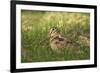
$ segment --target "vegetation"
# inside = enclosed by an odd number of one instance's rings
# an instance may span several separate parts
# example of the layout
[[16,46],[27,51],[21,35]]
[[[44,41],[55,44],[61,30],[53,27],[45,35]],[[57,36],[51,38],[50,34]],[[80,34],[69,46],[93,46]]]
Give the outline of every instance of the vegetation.
[[[53,61],[62,61],[67,60],[82,60],[89,59],[90,57],[90,44],[89,46],[90,40],[90,14],[88,13],[66,12],[58,12],[36,11],[26,10],[22,10],[21,13],[21,62],[36,62]],[[50,28],[52,28],[53,27],[58,27],[60,30],[62,35],[67,38],[71,40],[75,45],[74,44],[74,48],[70,47],[69,48],[64,50],[64,52],[60,53],[58,53],[52,50],[49,44],[49,40],[48,35]]]

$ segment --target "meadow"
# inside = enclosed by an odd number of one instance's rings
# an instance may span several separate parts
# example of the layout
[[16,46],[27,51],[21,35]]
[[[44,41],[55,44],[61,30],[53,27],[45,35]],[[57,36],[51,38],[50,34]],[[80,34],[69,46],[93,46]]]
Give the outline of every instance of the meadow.
[[[22,10],[21,11],[21,62],[25,63],[28,62],[39,62],[56,61],[62,61],[79,60],[83,60],[90,59],[90,15],[89,13],[85,13],[79,12],[81,13],[75,12],[64,12],[42,11],[23,10]],[[68,48],[63,51],[65,52],[59,53],[58,53],[52,50],[50,46],[49,41],[48,34],[51,27],[58,27],[60,30],[62,35],[68,39],[70,39],[72,41],[73,49],[71,46]],[[74,44],[76,45],[73,45]]]

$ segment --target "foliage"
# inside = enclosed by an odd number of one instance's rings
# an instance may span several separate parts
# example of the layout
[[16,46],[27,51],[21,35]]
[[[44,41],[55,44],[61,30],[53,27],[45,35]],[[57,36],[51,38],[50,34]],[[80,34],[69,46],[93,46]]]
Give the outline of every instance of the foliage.
[[[21,61],[24,62],[36,62],[49,61],[53,61],[70,60],[78,60],[89,59],[90,57],[90,44],[89,46],[90,40],[90,17],[89,13],[85,13],[69,12],[58,12],[40,11],[22,10],[21,13]],[[60,53],[53,51],[52,50],[49,44],[49,40],[48,35],[50,28],[54,27],[54,26],[59,28],[61,32],[61,34],[65,37],[69,39],[75,44],[74,47],[75,48],[69,47],[69,48],[64,50],[64,52]]]

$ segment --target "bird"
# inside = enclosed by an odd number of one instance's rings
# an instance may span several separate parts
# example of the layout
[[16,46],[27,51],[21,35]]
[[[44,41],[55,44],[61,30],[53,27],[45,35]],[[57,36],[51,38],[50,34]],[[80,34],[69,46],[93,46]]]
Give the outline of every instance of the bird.
[[72,42],[70,41],[66,38],[61,35],[60,30],[56,27],[52,27],[49,32],[49,40],[51,49],[57,51],[62,51],[65,47],[66,49],[67,43],[68,43]]

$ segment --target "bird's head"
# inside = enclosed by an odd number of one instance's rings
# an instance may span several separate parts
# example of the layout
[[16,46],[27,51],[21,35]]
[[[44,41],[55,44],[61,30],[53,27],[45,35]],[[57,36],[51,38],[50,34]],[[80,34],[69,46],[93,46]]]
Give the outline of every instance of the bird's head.
[[50,38],[60,36],[60,30],[56,27],[52,27],[49,32],[49,36]]

